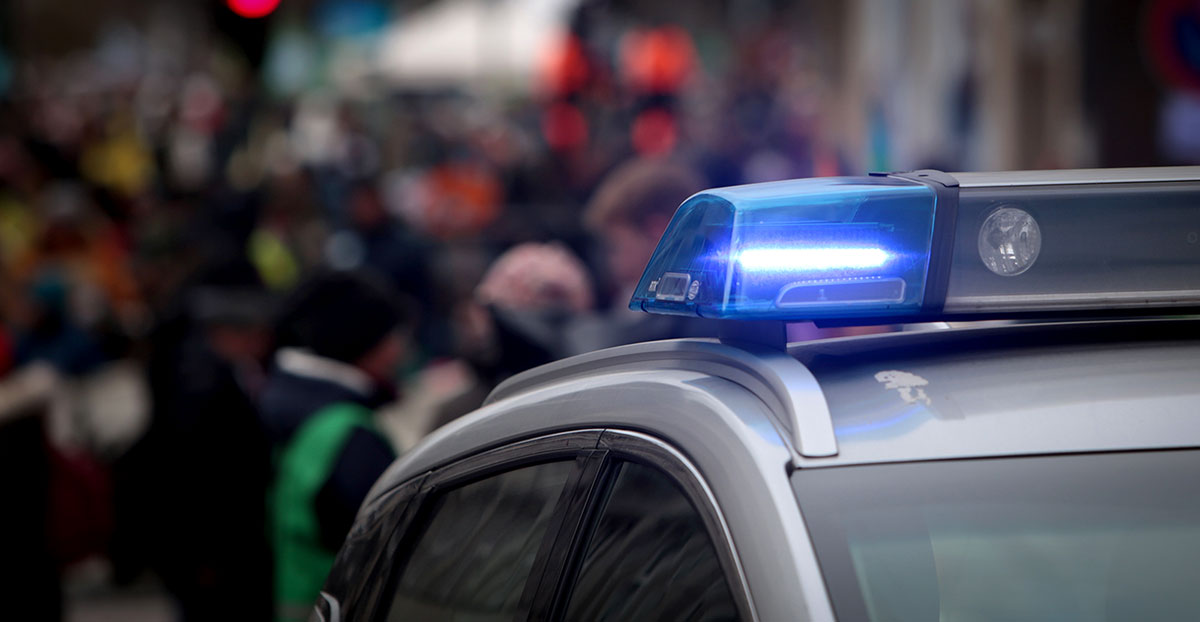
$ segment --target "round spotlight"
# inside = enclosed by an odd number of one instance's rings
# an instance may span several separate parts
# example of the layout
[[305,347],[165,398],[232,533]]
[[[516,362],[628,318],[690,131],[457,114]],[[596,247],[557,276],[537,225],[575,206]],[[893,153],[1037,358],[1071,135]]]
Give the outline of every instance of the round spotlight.
[[1027,212],[1018,208],[1004,206],[992,212],[985,220],[980,229],[978,240],[978,249],[982,261],[989,270],[998,275],[1005,276],[1014,276],[1023,273],[1033,265],[1039,254],[1042,241],[1040,229],[1035,219]]

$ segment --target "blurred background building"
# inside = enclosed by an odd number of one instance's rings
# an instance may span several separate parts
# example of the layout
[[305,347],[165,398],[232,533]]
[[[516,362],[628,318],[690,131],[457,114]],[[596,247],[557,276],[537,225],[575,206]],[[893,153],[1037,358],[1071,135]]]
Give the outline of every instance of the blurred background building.
[[180,396],[202,389],[194,364],[235,369],[226,384],[248,408],[270,362],[272,308],[306,277],[322,269],[372,269],[406,297],[420,320],[397,382],[405,389],[385,425],[401,451],[439,423],[474,407],[496,380],[571,351],[560,330],[574,316],[592,313],[610,333],[606,312],[625,303],[627,285],[610,259],[622,229],[596,230],[585,217],[603,180],[629,162],[669,162],[697,187],[929,167],[952,171],[1200,164],[1200,5],[1191,0],[847,0],[843,2],[746,0],[691,3],[621,0],[9,0],[0,4],[0,440],[6,449],[0,483],[31,510],[0,532],[32,562],[6,565],[0,586],[23,586],[70,619],[169,619],[178,609],[142,571],[147,562],[120,535],[129,506],[120,499],[129,472],[157,468],[168,484],[175,473],[146,457],[145,438],[178,433]]

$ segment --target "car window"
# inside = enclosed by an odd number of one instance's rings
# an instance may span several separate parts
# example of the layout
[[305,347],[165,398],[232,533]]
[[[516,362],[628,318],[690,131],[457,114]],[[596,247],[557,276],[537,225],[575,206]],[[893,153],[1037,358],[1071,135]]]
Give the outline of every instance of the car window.
[[1168,621],[1200,619],[1200,480],[1194,475],[1200,467],[1200,451],[1157,451],[870,465],[823,469],[799,469],[791,476],[840,620],[945,620]]
[[459,620],[484,621],[513,619],[528,577],[545,535],[552,514],[575,462],[561,461],[516,469],[435,495],[424,528],[411,548],[400,574],[387,620]]
[[715,549],[701,517],[680,488],[663,471],[626,461],[620,465],[618,474],[591,533],[577,578],[571,590],[565,619],[579,621],[608,620],[736,620],[737,611]]

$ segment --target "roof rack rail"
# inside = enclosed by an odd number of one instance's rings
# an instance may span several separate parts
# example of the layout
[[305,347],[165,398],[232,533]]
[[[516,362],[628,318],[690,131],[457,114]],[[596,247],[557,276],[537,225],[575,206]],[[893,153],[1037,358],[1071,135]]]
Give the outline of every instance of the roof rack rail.
[[726,379],[748,389],[765,403],[782,432],[798,454],[805,457],[827,457],[839,453],[830,412],[822,390],[813,374],[801,363],[783,351],[750,343],[731,344],[709,339],[682,339],[639,343],[589,353],[561,360],[511,377],[495,388],[484,403],[488,404],[555,383],[605,373],[662,369],[697,371]]

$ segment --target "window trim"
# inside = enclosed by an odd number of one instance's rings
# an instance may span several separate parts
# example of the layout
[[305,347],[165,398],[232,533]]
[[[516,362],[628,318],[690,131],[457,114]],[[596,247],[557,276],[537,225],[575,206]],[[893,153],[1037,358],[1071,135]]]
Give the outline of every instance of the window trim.
[[[385,579],[390,566],[386,562],[394,557],[399,541],[395,534],[405,532],[411,524],[422,499],[422,488],[430,473],[424,473],[390,490],[368,510],[368,514],[357,520],[336,558],[329,577],[322,590],[339,599],[346,620],[369,619],[378,605],[380,582]],[[362,568],[361,573],[337,572],[347,568]],[[353,549],[346,546],[355,540],[362,545]],[[389,522],[388,517],[399,517]]]
[[385,553],[375,557],[375,566],[369,574],[370,591],[357,609],[363,613],[357,619],[385,622],[393,591],[408,557],[398,553],[423,531],[416,528],[432,509],[431,497],[443,490],[457,488],[505,472],[528,466],[560,460],[572,460],[576,463],[557,501],[518,606],[517,620],[529,619],[528,613],[531,603],[545,581],[553,576],[546,562],[558,546],[557,539],[563,526],[579,520],[566,520],[572,509],[578,505],[576,490],[590,487],[599,464],[596,448],[603,429],[586,429],[551,434],[500,446],[446,464],[400,486],[396,491],[416,486],[416,492],[404,499],[390,497],[379,505],[395,510],[400,500],[405,503],[404,516],[391,527],[381,523],[379,536],[386,538]]
[[585,518],[606,461],[606,452],[602,450],[590,450],[578,458],[581,467],[573,475],[560,501],[559,513],[551,518],[551,522],[543,548],[536,559],[530,573],[531,580],[526,585],[526,591],[522,595],[517,620],[539,620],[546,619],[541,613],[548,596],[552,597],[561,585],[567,560],[574,550],[572,543],[576,541],[585,527]]
[[368,566],[357,586],[348,586],[343,602],[348,618],[385,622],[390,597],[406,560],[397,557],[402,547],[420,535],[416,526],[431,507],[431,496],[445,489],[455,488],[521,467],[563,459],[577,462],[559,497],[520,600],[515,620],[561,619],[589,537],[622,462],[635,462],[657,469],[679,485],[700,516],[716,552],[740,618],[750,621],[758,621],[749,586],[727,523],[703,475],[682,452],[657,437],[630,430],[593,428],[550,434],[503,445],[442,465],[387,491],[371,512],[372,517],[401,516],[396,522],[368,518],[370,535],[365,536],[383,545],[369,548],[376,552],[361,559]]
[[644,433],[608,428],[601,436],[598,448],[604,451],[604,465],[588,495],[586,512],[572,538],[557,545],[570,548],[559,574],[556,590],[545,592],[539,602],[542,608],[534,608],[534,619],[563,619],[586,548],[587,542],[603,509],[603,503],[614,484],[621,462],[635,462],[658,470],[681,487],[684,493],[701,518],[715,551],[740,617],[748,621],[758,621],[747,580],[736,550],[731,533],[714,495],[700,472],[686,456],[666,442]]

